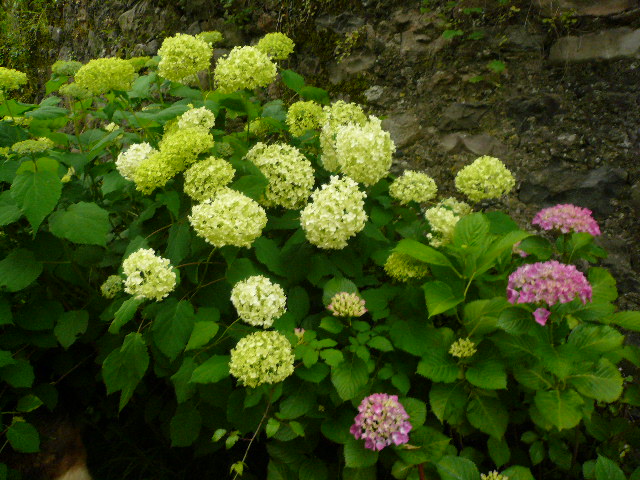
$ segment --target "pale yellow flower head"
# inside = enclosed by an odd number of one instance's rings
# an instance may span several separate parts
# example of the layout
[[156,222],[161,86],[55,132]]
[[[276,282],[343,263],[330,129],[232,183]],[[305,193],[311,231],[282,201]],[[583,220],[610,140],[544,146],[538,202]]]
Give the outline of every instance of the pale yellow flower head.
[[68,76],[74,76],[77,72],[83,65],[80,61],[73,61],[57,60],[51,67],[53,73],[57,75]]
[[274,321],[283,315],[286,310],[286,296],[284,290],[277,284],[272,283],[268,278],[257,274],[235,284],[231,292],[231,301],[241,319],[250,325],[267,329],[272,326]]
[[393,181],[389,188],[389,192],[390,196],[398,200],[403,205],[413,201],[419,203],[426,202],[435,198],[437,191],[437,185],[433,179],[424,173],[408,170],[406,170],[402,175]]
[[492,471],[487,474],[481,474],[481,480],[509,480],[509,477],[506,476],[497,472],[498,471]]
[[166,297],[175,288],[176,280],[176,275],[171,266],[169,260],[155,255],[154,249],[140,249],[130,255],[123,261],[123,272],[126,277],[124,290],[138,299],[151,299],[159,301]]
[[116,168],[121,175],[128,180],[134,181],[133,180],[136,170],[140,164],[152,154],[158,152],[151,145],[145,142],[143,143],[131,145],[127,150],[119,154],[116,160]]
[[268,33],[260,40],[256,46],[256,48],[274,60],[283,60],[289,57],[289,55],[293,52],[295,44],[288,36],[279,32],[274,33]]
[[225,57],[219,59],[215,68],[214,75],[215,82],[220,92],[225,93],[232,93],[238,90],[247,89],[252,89],[269,85],[275,79],[277,71],[276,65],[269,58],[269,57],[254,47],[246,46],[244,47],[234,47],[232,51]]
[[292,135],[297,136],[303,135],[306,131],[320,128],[323,123],[325,118],[325,114],[322,106],[312,101],[299,101],[292,104],[289,108],[287,113],[286,122]]
[[172,163],[177,166],[181,164],[183,165],[177,169],[178,172],[183,170],[189,165],[196,161],[199,155],[208,151],[214,146],[214,141],[213,137],[206,128],[198,127],[189,127],[185,128],[172,129],[166,132],[159,144],[160,151],[165,155],[172,158]]
[[213,113],[205,107],[201,107],[199,108],[192,108],[180,116],[177,121],[177,128],[182,129],[194,127],[200,127],[208,131],[215,125],[215,117]]
[[79,85],[75,82],[70,83],[62,85],[58,90],[59,93],[64,96],[81,100],[91,97],[92,93],[86,88]]
[[160,151],[154,151],[137,164],[137,166],[131,172],[131,179],[136,183],[136,189],[140,191],[144,194],[150,194],[157,188],[161,188],[172,178],[177,174],[184,169],[184,164],[180,159]]
[[216,193],[231,182],[235,174],[235,170],[231,164],[223,159],[212,156],[204,160],[194,163],[185,173],[184,192],[195,200],[202,201],[213,198]]
[[209,31],[201,32],[196,35],[196,39],[197,38],[204,41],[212,46],[219,43],[223,40],[223,36],[221,32],[213,30],[215,31]]
[[41,137],[37,139],[32,139],[21,141],[16,143],[11,146],[11,150],[17,154],[22,155],[40,153],[44,152],[54,147],[54,142],[48,138],[45,137]]
[[258,331],[241,339],[231,353],[229,366],[230,374],[238,379],[244,385],[253,388],[266,383],[271,384],[283,381],[294,373],[294,356],[292,346],[285,336],[275,331]]
[[354,103],[347,103],[340,100],[329,106],[324,106],[324,121],[320,135],[320,142],[322,153],[321,160],[324,168],[330,172],[336,172],[339,166],[335,150],[335,145],[336,135],[340,127],[346,126],[351,123],[361,126],[366,124],[367,118],[361,107]]
[[387,259],[384,266],[385,272],[391,277],[396,280],[404,282],[408,282],[415,279],[417,280],[425,278],[429,275],[429,269],[427,264],[405,254],[397,252],[392,252]]
[[19,88],[27,83],[27,78],[26,74],[17,70],[3,67],[0,67],[0,94],[4,92],[15,90]]
[[482,200],[489,199],[498,198],[510,192],[515,187],[515,179],[512,174],[498,158],[487,156],[481,156],[472,163],[458,172],[455,179],[455,185],[458,190],[465,195],[473,202],[478,202]]
[[211,60],[213,54],[213,50],[210,44],[203,40],[187,34],[178,33],[172,37],[165,38],[158,52],[161,59],[158,66],[158,75],[171,81],[185,83],[189,83],[190,79],[200,71],[209,69]]
[[91,60],[80,68],[75,75],[75,83],[95,95],[106,93],[112,90],[123,91],[128,91],[136,75],[134,69],[128,61],[117,58],[101,58]]
[[471,207],[464,202],[460,202],[452,198],[447,198],[434,207],[427,210],[424,215],[429,224],[432,233],[426,234],[430,244],[435,247],[443,246],[451,242],[457,222],[464,216],[472,212]]
[[476,345],[474,342],[467,338],[461,338],[454,342],[451,346],[448,353],[455,357],[460,358],[465,358],[473,356],[477,352]]

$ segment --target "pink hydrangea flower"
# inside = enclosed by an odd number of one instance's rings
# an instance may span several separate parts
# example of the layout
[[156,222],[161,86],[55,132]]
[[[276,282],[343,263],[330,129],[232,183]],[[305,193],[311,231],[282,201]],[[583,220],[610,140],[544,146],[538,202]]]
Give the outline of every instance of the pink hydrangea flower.
[[[591,301],[592,293],[592,288],[585,276],[572,265],[567,265],[554,260],[550,261],[534,263],[521,266],[509,276],[507,291],[507,300],[512,303],[529,303],[544,304],[551,306],[557,303],[566,303],[578,298],[584,303]],[[535,320],[542,319],[542,315],[540,311]]]
[[545,326],[549,316],[550,316],[551,312],[549,310],[542,308],[537,308],[533,313],[536,322],[542,326]]
[[600,235],[600,229],[598,224],[592,216],[592,211],[588,209],[569,204],[558,204],[558,205],[540,210],[532,220],[532,224],[540,226],[543,230],[558,230],[563,233],[578,232],[582,232],[589,233],[594,236]]
[[413,428],[409,421],[409,417],[397,396],[384,393],[377,393],[364,398],[358,408],[359,414],[354,418],[355,423],[351,426],[350,431],[357,439],[365,438],[365,448],[378,451],[392,444],[399,445],[409,442],[408,432]]

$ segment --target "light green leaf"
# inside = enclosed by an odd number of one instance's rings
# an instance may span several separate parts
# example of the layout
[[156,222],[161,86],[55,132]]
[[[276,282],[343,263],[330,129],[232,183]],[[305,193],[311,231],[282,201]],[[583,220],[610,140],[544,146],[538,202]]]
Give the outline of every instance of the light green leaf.
[[284,84],[292,90],[298,92],[305,86],[305,82],[304,77],[293,71],[288,69],[280,71],[280,74]]
[[613,314],[611,318],[611,322],[627,330],[635,331],[640,333],[640,311],[624,311]]
[[403,253],[423,262],[433,265],[452,267],[451,263],[445,255],[433,248],[411,239],[402,239],[395,248],[393,252]]
[[192,332],[194,325],[194,319],[195,315],[193,307],[190,302],[183,300],[178,302],[172,302],[166,301],[163,309],[159,312],[154,321],[152,330],[154,343],[159,349],[164,354],[173,361],[185,348]]
[[386,338],[381,336],[375,336],[370,339],[367,343],[369,347],[379,350],[383,352],[389,352],[394,350],[393,346],[390,341]]
[[497,360],[492,360],[482,360],[477,363],[470,365],[465,374],[467,381],[476,386],[481,388],[493,390],[498,389],[506,389],[507,383],[507,379],[505,367],[503,363]]
[[270,438],[274,436],[278,431],[280,427],[280,423],[277,419],[273,418],[269,418],[269,420],[268,420],[265,428],[265,432],[267,436],[267,438]]
[[172,418],[170,424],[171,447],[187,447],[193,444],[200,432],[202,424],[202,418],[196,407],[190,404],[179,404],[175,414]]
[[626,477],[623,472],[617,464],[611,460],[603,456],[599,455],[596,463],[595,470],[596,480],[626,480]]
[[509,478],[509,480],[535,480],[529,468],[516,465],[518,466],[512,466],[502,472],[502,474]]
[[136,332],[127,335],[121,348],[117,348],[109,354],[103,363],[102,368],[103,379],[107,388],[107,393],[110,394],[118,391],[122,391],[119,407],[121,411],[132,396],[135,389],[138,384],[143,377],[149,365],[149,356],[145,342],[141,333]]
[[70,205],[67,210],[54,212],[49,218],[49,225],[51,233],[61,238],[64,238],[78,244],[89,244],[102,246],[106,246],[107,235],[111,230],[111,224],[109,221],[109,213],[94,203],[82,202]]
[[33,411],[43,405],[43,401],[34,394],[29,394],[20,398],[17,404],[16,410],[20,412],[25,412],[25,413]]
[[187,351],[199,348],[205,346],[209,341],[215,337],[219,329],[219,325],[212,321],[201,321],[194,324],[192,332],[185,349]]
[[561,430],[577,426],[582,418],[582,412],[581,408],[584,402],[581,396],[572,389],[563,390],[538,391],[535,396],[535,404],[539,412],[547,421]]
[[214,355],[195,369],[191,378],[191,383],[215,383],[229,376],[229,363],[230,355]]
[[472,213],[461,218],[455,226],[453,238],[453,245],[460,247],[466,247],[480,245],[486,243],[489,232],[489,223],[482,213]]
[[378,457],[378,453],[379,452],[364,448],[364,440],[357,440],[354,438],[350,438],[344,446],[345,465],[350,468],[362,468],[372,466],[376,464]]
[[144,299],[136,299],[135,297],[131,297],[123,302],[116,312],[113,321],[109,327],[108,332],[114,334],[118,334],[121,328],[133,318],[138,308],[144,301]]
[[598,401],[611,403],[617,400],[622,393],[623,387],[623,379],[621,374],[617,367],[605,358],[601,358],[596,365],[589,369],[582,369],[577,373],[570,376],[567,379],[572,386],[580,393],[586,397],[592,398]]
[[442,480],[480,480],[480,475],[477,468],[473,462],[465,458],[448,455],[440,459],[436,464],[436,466]]
[[26,453],[34,453],[39,451],[40,447],[40,439],[36,428],[19,417],[14,417],[12,423],[9,427],[6,433],[6,436],[13,449],[19,452]]
[[614,328],[606,325],[601,325],[581,324],[572,331],[568,340],[569,344],[575,346],[583,355],[590,356],[594,356],[613,351],[621,347],[624,341],[624,336]]
[[492,332],[497,328],[498,318],[506,307],[510,305],[502,296],[497,298],[486,300],[478,300],[466,303],[464,306],[464,325],[467,332],[467,336],[477,335],[482,336]]
[[452,356],[448,353],[448,349],[430,349],[422,358],[417,367],[417,373],[435,382],[451,383],[457,379],[461,373],[461,369],[457,364]]
[[[35,163],[35,172],[26,169],[16,175],[10,189],[13,198],[18,206],[27,218],[35,233],[46,216],[53,211],[61,195],[62,185],[56,172],[58,164],[54,159],[42,158]],[[51,162],[55,163],[55,169],[52,168]]]
[[36,260],[33,252],[25,249],[15,249],[7,257],[0,262],[0,286],[5,286],[11,292],[19,291],[25,288],[35,281],[41,274],[43,267],[42,263]]
[[23,214],[14,201],[10,191],[5,191],[0,194],[0,226],[8,225],[14,222],[19,219]]
[[524,308],[512,307],[504,310],[498,318],[497,327],[512,335],[520,335],[528,333],[531,328],[534,324],[534,318],[531,312]]
[[601,267],[591,267],[588,272],[588,279],[592,289],[592,298],[594,302],[612,302],[617,299],[618,293],[615,280],[609,272],[609,271]]
[[502,438],[507,428],[509,416],[505,406],[498,398],[477,395],[472,398],[467,406],[467,418],[472,425],[482,431],[498,439]]
[[464,417],[464,409],[468,400],[468,395],[464,387],[464,382],[459,382],[454,384],[446,384],[434,383],[431,387],[429,397],[431,409],[437,418],[442,422],[446,421],[453,425],[460,424]]
[[426,420],[427,407],[425,402],[415,398],[404,397],[400,399],[400,403],[404,406],[405,410],[410,418],[410,422],[415,430],[419,426],[423,425]]
[[324,360],[326,364],[332,367],[336,367],[341,364],[344,360],[344,356],[342,352],[338,350],[334,349],[325,349],[320,352],[320,357]]
[[449,284],[439,281],[432,281],[424,284],[422,287],[425,293],[425,299],[430,318],[434,316],[448,311],[463,301],[464,301],[464,297],[455,294]]
[[368,370],[365,362],[358,357],[354,357],[331,368],[331,380],[338,394],[342,400],[349,400],[356,396],[359,390],[367,384],[368,380]]
[[54,333],[61,346],[66,349],[75,342],[78,336],[84,334],[87,328],[89,320],[89,313],[85,310],[77,310],[75,311],[69,311],[64,313],[60,316],[54,329]]

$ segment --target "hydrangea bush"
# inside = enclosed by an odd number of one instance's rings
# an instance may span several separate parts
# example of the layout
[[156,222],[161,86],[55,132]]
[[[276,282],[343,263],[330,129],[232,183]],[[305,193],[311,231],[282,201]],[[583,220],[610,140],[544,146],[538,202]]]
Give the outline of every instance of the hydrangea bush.
[[[502,160],[483,156],[456,174],[459,197],[438,198],[437,183],[425,172],[390,173],[395,146],[379,120],[354,103],[331,102],[326,92],[275,63],[291,53],[293,43],[280,34],[266,38],[255,47],[238,47],[212,64],[212,46],[220,36],[210,32],[205,36],[178,35],[167,38],[154,59],[99,59],[83,65],[57,63],[43,102],[26,105],[8,96],[25,82],[20,72],[0,68],[0,226],[0,378],[6,385],[0,398],[3,447],[25,453],[39,450],[39,437],[29,417],[72,395],[103,426],[129,411],[155,431],[163,448],[182,448],[181,459],[206,456],[217,469],[231,467],[231,476],[275,480],[377,479],[448,480],[575,478],[594,480],[640,479],[634,442],[640,440],[626,412],[640,404],[640,387],[620,371],[622,364],[640,366],[640,349],[625,342],[625,330],[640,331],[640,313],[616,310],[616,281],[597,263],[606,253],[592,241],[601,231],[588,210],[566,204],[541,210],[530,225],[517,224],[506,212],[482,211],[477,202],[496,201],[513,190],[516,180]],[[281,81],[287,100],[268,97],[266,86]]]

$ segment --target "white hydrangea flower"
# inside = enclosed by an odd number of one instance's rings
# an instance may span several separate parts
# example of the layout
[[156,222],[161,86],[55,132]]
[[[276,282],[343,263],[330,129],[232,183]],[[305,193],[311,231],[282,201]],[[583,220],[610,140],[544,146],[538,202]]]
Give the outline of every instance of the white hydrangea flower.
[[230,163],[222,159],[213,156],[193,164],[185,173],[184,192],[197,201],[203,201],[213,198],[216,192],[227,185],[232,181],[236,171]]
[[225,93],[232,93],[238,90],[247,89],[252,89],[269,85],[276,77],[277,69],[275,64],[270,60],[268,56],[256,48],[249,46],[235,47],[226,57],[220,58],[217,62],[214,73],[215,82],[220,92]]
[[448,198],[440,203],[436,206],[427,210],[424,215],[431,228],[431,233],[427,234],[430,244],[435,247],[442,246],[451,242],[456,224],[464,216],[471,213],[471,207],[464,202],[460,202],[452,198]]
[[269,182],[264,197],[260,202],[268,207],[279,205],[289,209],[297,209],[306,203],[314,184],[314,171],[311,164],[297,148],[284,144],[277,144],[267,145],[260,142],[247,153],[246,158],[259,168]]
[[242,194],[227,187],[223,187],[214,197],[192,208],[192,213],[188,218],[196,233],[209,243],[217,247],[232,245],[240,247],[250,247],[253,241],[260,236],[267,222],[267,216],[265,211],[257,202]]
[[389,133],[383,130],[381,126],[381,120],[371,115],[369,121],[362,125],[351,123],[337,129],[335,144],[335,153],[339,171],[344,174],[365,185],[369,186],[373,185],[388,174],[392,163],[392,156],[396,149]]
[[208,131],[215,125],[215,114],[205,107],[201,107],[199,108],[192,108],[179,117],[177,123],[177,127],[180,129],[195,127],[199,127]]
[[420,203],[428,201],[436,197],[437,191],[437,185],[433,179],[424,173],[408,170],[406,170],[402,175],[393,181],[389,188],[389,194],[394,198],[400,201],[403,205],[412,201]]
[[161,59],[158,66],[158,72],[159,76],[176,82],[186,83],[200,71],[209,69],[213,50],[212,46],[203,40],[187,34],[178,33],[172,37],[165,38],[158,52]]
[[473,202],[478,202],[485,199],[489,199],[498,198],[510,192],[515,187],[515,179],[512,174],[498,158],[487,156],[481,156],[472,163],[458,172],[455,179],[455,185],[457,189],[468,197]]
[[294,373],[294,356],[291,344],[285,336],[275,331],[259,331],[242,338],[231,352],[229,367],[230,373],[246,386],[253,388],[266,383],[271,384],[280,382]]
[[329,184],[323,185],[320,189],[316,189],[312,195],[312,202],[308,204],[302,212],[300,217],[301,225],[309,242],[321,248],[328,249],[341,249],[347,246],[347,240],[359,232],[364,228],[367,219],[367,215],[364,209],[364,199],[367,195],[358,189],[358,185],[353,179],[346,177],[331,176]]
[[133,181],[135,174],[135,172],[139,165],[152,154],[158,152],[147,142],[131,145],[127,150],[119,154],[116,160],[116,168],[121,175],[128,180]]
[[335,149],[335,138],[339,127],[347,125],[351,123],[362,126],[366,123],[367,118],[360,106],[354,103],[347,103],[340,100],[329,106],[324,106],[324,123],[320,135],[320,142],[322,153],[321,160],[324,168],[330,172],[336,172],[338,168],[338,164]]
[[166,297],[175,288],[176,280],[176,275],[171,266],[169,260],[155,255],[154,250],[141,248],[127,257],[123,263],[123,271],[127,278],[124,283],[125,287],[125,292],[135,296],[138,299],[152,299],[159,301]]
[[268,328],[272,326],[274,321],[285,313],[286,307],[286,296],[284,290],[278,285],[273,283],[267,278],[257,274],[235,284],[231,292],[231,300],[238,313],[239,317],[244,321],[249,324],[257,327]]

